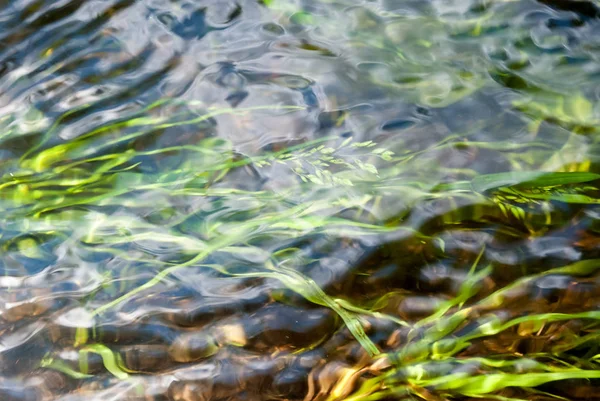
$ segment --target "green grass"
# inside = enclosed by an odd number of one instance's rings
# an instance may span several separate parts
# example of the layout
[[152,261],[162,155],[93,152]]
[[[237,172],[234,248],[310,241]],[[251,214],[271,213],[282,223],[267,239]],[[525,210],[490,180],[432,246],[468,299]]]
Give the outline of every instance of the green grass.
[[[387,293],[373,304],[330,296],[301,271],[306,262],[294,247],[280,248],[286,241],[318,235],[344,240],[380,240],[401,234],[444,249],[444,242],[403,223],[417,204],[430,201],[465,202],[475,206],[474,219],[489,223],[492,215],[520,228],[522,236],[536,236],[546,226],[564,222],[551,204],[586,205],[599,203],[596,184],[600,175],[587,171],[537,171],[552,150],[534,142],[528,145],[545,149],[537,159],[524,163],[521,158],[527,144],[469,142],[469,133],[451,136],[422,150],[403,150],[402,137],[379,143],[326,136],[278,151],[241,155],[230,142],[208,135],[196,143],[140,148],[137,141],[179,128],[209,130],[211,118],[266,113],[295,113],[302,108],[277,105],[242,109],[199,109],[197,104],[163,100],[120,122],[99,127],[76,139],[55,143],[60,118],[22,158],[4,163],[0,190],[0,209],[13,230],[26,234],[48,235],[70,243],[79,253],[106,254],[123,261],[131,270],[104,271],[103,280],[81,302],[91,319],[99,320],[129,303],[158,293],[166,287],[173,273],[189,268],[209,269],[230,277],[273,278],[311,303],[332,309],[370,357],[389,359],[391,367],[365,382],[345,399],[359,400],[412,395],[423,397],[431,391],[444,397],[500,397],[508,386],[529,389],[560,380],[600,378],[596,360],[570,361],[568,367],[551,359],[585,342],[577,335],[557,345],[557,352],[515,359],[515,355],[461,356],[473,343],[521,327],[532,327],[534,332],[551,323],[580,319],[595,330],[600,312],[544,313],[507,317],[495,313],[509,296],[540,276],[549,274],[590,275],[600,266],[598,260],[589,260],[535,274],[526,274],[517,281],[481,298],[482,282],[490,276],[495,266],[483,262],[484,248],[473,263],[456,297],[440,304],[434,314],[412,323],[379,311]],[[442,184],[438,165],[432,163],[438,150],[464,147],[499,151],[521,168],[511,171],[481,175],[475,171],[447,169],[444,173],[455,178]],[[81,326],[73,343],[85,362],[89,353],[100,354],[107,371],[123,381],[136,372],[126,372],[115,353],[97,340],[94,330]],[[407,343],[392,351],[378,347],[365,332],[363,316],[386,320],[409,331]],[[286,177],[286,185],[271,189],[246,189],[234,176],[243,171],[274,172]],[[48,355],[40,365],[59,370],[77,379],[89,378],[84,362],[75,370]],[[22,255],[34,260],[43,256],[17,235],[15,240]],[[182,207],[198,201],[211,206],[203,211]],[[245,268],[215,262],[224,258],[244,262]],[[382,205],[395,201],[395,215],[387,217]],[[165,164],[151,173],[142,170],[145,165],[161,162]],[[457,373],[456,366],[477,365],[475,370]],[[337,400],[344,392],[333,392],[329,401]],[[166,257],[152,254],[159,247]],[[171,112],[158,113],[164,107]]]
[[[412,320],[388,311],[393,300],[405,295],[396,288],[368,288],[365,292],[340,295],[319,286],[305,270],[315,259],[298,246],[322,237],[335,244],[410,246],[424,264],[450,256],[442,231],[492,231],[500,237],[531,243],[548,233],[561,235],[570,230],[597,233],[597,206],[600,202],[598,144],[599,108],[591,75],[589,89],[580,74],[591,70],[569,52],[547,52],[531,47],[531,27],[519,5],[533,6],[535,2],[500,0],[477,2],[460,17],[443,12],[443,1],[429,3],[440,9],[410,13],[386,11],[380,2],[316,0],[313,13],[298,0],[262,0],[260,12],[292,33],[308,27],[323,43],[303,43],[302,58],[312,52],[335,55],[324,43],[335,43],[342,55],[335,60],[364,68],[355,83],[397,102],[433,111],[458,110],[445,118],[458,127],[442,134],[424,118],[417,127],[388,132],[376,123],[365,130],[376,132],[373,141],[338,135],[363,130],[361,108],[346,110],[338,116],[330,133],[294,144],[280,143],[277,150],[245,149],[218,130],[222,118],[231,121],[297,114],[300,121],[309,110],[299,106],[279,104],[233,108],[165,98],[67,139],[63,130],[71,121],[95,108],[89,103],[68,111],[51,121],[33,106],[27,116],[29,128],[16,124],[13,116],[0,116],[0,146],[13,156],[0,158],[0,242],[6,258],[15,261],[15,276],[35,276],[59,250],[89,270],[72,280],[80,290],[75,298],[90,324],[81,324],[69,340],[79,356],[78,366],[71,366],[51,350],[40,362],[40,367],[57,370],[76,380],[91,380],[89,357],[100,357],[107,374],[125,382],[140,373],[126,369],[120,356],[95,328],[119,313],[159,298],[178,285],[182,274],[198,272],[224,277],[273,280],[282,286],[271,299],[293,303],[293,296],[331,310],[367,356],[350,371],[362,374],[355,389],[341,379],[326,401],[396,399],[442,400],[471,398],[517,400],[541,395],[564,399],[546,392],[548,383],[600,379],[599,329],[600,311],[581,306],[563,310],[527,301],[533,284],[553,274],[584,281],[597,277],[600,261],[594,251],[582,254],[583,260],[560,267],[520,264],[511,282],[494,281],[507,267],[486,257],[487,245],[457,257],[465,274],[454,295],[444,298],[429,315]],[[487,343],[501,343],[507,338],[547,341],[539,352],[526,352],[511,346],[481,354]],[[383,346],[368,329],[372,321],[387,322],[402,341]],[[480,117],[469,107],[498,92],[511,95],[497,99],[501,112]],[[293,353],[298,356],[323,344],[323,338]],[[399,253],[407,260],[405,269],[414,267],[408,246]],[[552,74],[526,67],[553,64]],[[595,54],[593,42],[579,48],[584,55]],[[344,9],[344,20],[335,19],[337,9]],[[383,118],[395,118],[395,110],[382,113]],[[452,157],[473,162],[452,164]],[[515,54],[502,54],[510,46]],[[8,272],[6,282],[16,282]]]

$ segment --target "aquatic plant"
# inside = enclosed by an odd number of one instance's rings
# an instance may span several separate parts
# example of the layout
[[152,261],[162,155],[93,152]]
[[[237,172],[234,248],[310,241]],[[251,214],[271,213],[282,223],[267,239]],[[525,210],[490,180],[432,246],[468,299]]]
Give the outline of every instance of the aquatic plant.
[[[600,377],[599,366],[592,359],[580,359],[567,353],[597,336],[599,314],[596,310],[576,313],[555,313],[527,314],[527,308],[514,315],[496,315],[491,311],[526,295],[529,285],[537,279],[556,274],[566,274],[574,276],[590,276],[600,267],[599,260],[587,260],[570,265],[545,271],[536,275],[525,276],[511,285],[500,289],[466,307],[461,306],[477,294],[477,284],[491,273],[488,269],[482,269],[477,273],[472,267],[469,279],[465,282],[456,298],[443,305],[432,315],[417,322],[409,329],[399,350],[384,355],[372,364],[385,372],[363,382],[355,393],[343,399],[382,399],[390,396],[397,397],[414,395],[421,398],[452,397],[459,395],[477,398],[502,399],[521,399],[529,394],[541,393],[535,388],[547,383],[573,379],[596,379]],[[482,358],[468,349],[486,338],[494,338],[500,334],[515,331],[514,339],[526,337],[538,338],[546,343],[539,352],[529,355],[507,349],[508,353]],[[556,333],[551,327],[557,322],[581,320],[592,334],[584,340],[573,332]],[[512,388],[521,390],[522,396],[509,396],[515,392]],[[342,399],[332,394],[330,400]],[[372,366],[363,368],[366,373]]]
[[[283,26],[300,33],[294,44],[306,52],[329,58],[339,50],[314,40],[303,28],[317,29],[333,43],[343,36],[340,49],[360,74],[356,84],[394,100],[391,109],[409,104],[424,118],[380,120],[367,128],[369,141],[355,124],[366,118],[360,107],[332,107],[307,119],[324,121],[322,128],[263,147],[242,143],[220,126],[239,126],[270,117],[316,112],[300,106],[280,104],[230,108],[166,97],[149,105],[135,102],[113,119],[91,121],[92,127],[69,130],[69,124],[100,106],[91,102],[51,117],[33,106],[23,115],[6,115],[1,118],[0,236],[7,261],[2,278],[6,293],[5,322],[28,322],[30,318],[48,318],[25,335],[34,365],[85,384],[102,374],[142,398],[144,375],[158,373],[174,383],[172,389],[205,400],[206,381],[185,379],[185,371],[192,362],[211,374],[210,360],[224,354],[258,375],[273,376],[279,368],[303,359],[311,367],[306,400],[422,399],[477,398],[508,400],[562,396],[555,385],[599,378],[597,298],[593,292],[597,273],[597,209],[600,201],[594,93],[576,80],[582,69],[559,63],[552,73],[525,68],[545,51],[532,51],[528,21],[511,30],[497,22],[515,19],[521,11],[512,1],[475,2],[461,18],[443,13],[442,2],[431,2],[436,17],[382,10],[376,1],[358,7],[351,1],[314,2],[313,12],[292,0],[264,0],[262,10]],[[298,304],[318,329],[295,333],[303,341],[281,343],[262,333],[259,318],[270,317],[271,309],[247,316],[211,320],[213,311],[190,302],[185,291],[202,289],[202,280],[230,281],[229,287],[267,287],[267,295],[247,302],[283,308],[276,317],[293,315]],[[563,230],[575,232],[577,253],[550,262],[542,255],[538,264],[516,256],[517,263],[497,258],[485,241],[466,244],[457,257],[444,232],[481,233],[522,247]],[[456,258],[455,270],[465,274],[451,294],[423,291],[432,301],[416,317],[407,312],[410,292],[394,282],[447,258]],[[510,88],[510,96],[497,96],[501,111],[478,117],[467,102],[477,103],[483,91]],[[310,269],[326,260],[332,248],[356,265],[340,273],[331,267],[326,278]],[[427,118],[431,110],[447,111],[455,128],[438,127]],[[333,18],[317,6],[333,2],[351,17]],[[22,358],[12,358],[8,345],[1,356],[23,372],[32,367]],[[179,331],[152,321],[183,322]],[[269,355],[269,363],[253,365],[259,353]],[[342,353],[354,357],[353,365],[340,363]],[[563,73],[575,83],[551,82]],[[517,43],[519,51],[505,52],[506,42]],[[323,348],[330,359],[324,362],[315,357]],[[357,284],[358,290],[344,291],[344,283]]]
[[[321,235],[340,241],[382,241],[386,238],[411,238],[444,251],[444,239],[428,233],[410,222],[410,211],[423,202],[458,202],[473,207],[475,219],[492,221],[501,215],[532,237],[547,229],[564,214],[555,205],[599,204],[596,184],[600,175],[590,172],[516,171],[488,174],[449,169],[442,171],[430,162],[438,150],[466,146],[477,148],[491,144],[465,141],[465,136],[449,137],[424,149],[403,152],[401,137],[382,142],[358,142],[350,138],[325,137],[272,151],[241,155],[231,142],[202,133],[196,142],[142,149],[137,145],[162,131],[185,126],[209,133],[212,119],[224,115],[234,117],[262,112],[295,113],[301,108],[280,105],[233,109],[200,109],[199,104],[163,99],[120,122],[98,127],[73,140],[54,143],[58,120],[22,158],[3,164],[1,207],[22,259],[34,261],[43,259],[44,246],[28,242],[31,236],[66,243],[88,259],[121,261],[81,285],[96,288],[81,300],[84,325],[77,327],[71,339],[81,361],[76,369],[48,353],[39,366],[58,370],[76,379],[89,378],[88,355],[97,353],[107,371],[124,381],[137,373],[126,366],[121,356],[104,343],[96,327],[119,311],[126,313],[169,288],[175,274],[211,270],[228,277],[277,280],[283,287],[313,304],[330,308],[371,358],[351,370],[327,393],[327,400],[358,400],[413,396],[429,399],[462,396],[479,398],[520,399],[510,388],[531,392],[545,384],[563,380],[600,378],[596,355],[578,359],[567,352],[597,338],[598,311],[496,314],[494,310],[523,296],[533,281],[560,273],[575,277],[593,275],[600,263],[594,259],[522,276],[519,280],[491,292],[481,284],[495,271],[494,263],[485,263],[485,248],[480,251],[455,297],[440,304],[432,314],[413,323],[385,311],[393,292],[371,300],[346,298],[328,294],[303,270],[308,261],[297,241]],[[485,340],[516,331],[522,337],[553,339],[539,352],[524,356],[515,351],[482,357],[471,351]],[[374,342],[366,329],[366,317],[395,325],[397,340],[383,346]],[[546,331],[565,321],[583,321],[584,331],[543,336]],[[494,148],[510,157],[520,157],[519,146],[495,143]],[[269,188],[261,177],[275,171],[285,182]],[[306,353],[324,341],[320,339],[295,353]],[[392,216],[382,207],[396,201]],[[234,344],[237,340],[227,337],[220,345]]]

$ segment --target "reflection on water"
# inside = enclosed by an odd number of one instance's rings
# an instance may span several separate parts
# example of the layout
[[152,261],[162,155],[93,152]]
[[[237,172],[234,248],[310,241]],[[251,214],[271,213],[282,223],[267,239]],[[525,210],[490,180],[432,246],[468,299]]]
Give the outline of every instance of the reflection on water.
[[600,5],[596,1],[554,0],[326,0],[62,1],[0,1],[0,400],[79,400],[302,400],[491,399],[506,400],[595,399],[600,372],[598,347],[600,311],[599,173]]

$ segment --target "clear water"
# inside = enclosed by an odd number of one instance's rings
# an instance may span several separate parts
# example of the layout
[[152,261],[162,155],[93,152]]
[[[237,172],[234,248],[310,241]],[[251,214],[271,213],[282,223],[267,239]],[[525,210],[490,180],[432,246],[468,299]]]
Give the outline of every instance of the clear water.
[[[596,397],[599,277],[598,202],[600,95],[600,4],[593,1],[549,0],[343,0],[47,1],[0,1],[0,400],[159,400],[182,401],[241,400],[482,399],[592,399]],[[583,174],[565,184],[501,189],[523,181],[523,171]],[[471,379],[500,374],[502,385],[485,389],[476,381],[459,384],[460,373]],[[449,351],[439,350],[445,340],[460,342],[461,347]],[[536,375],[558,371],[559,379],[535,381]],[[528,375],[533,382],[510,382],[510,375]],[[515,172],[511,179],[491,174]],[[457,324],[443,320],[461,315]]]

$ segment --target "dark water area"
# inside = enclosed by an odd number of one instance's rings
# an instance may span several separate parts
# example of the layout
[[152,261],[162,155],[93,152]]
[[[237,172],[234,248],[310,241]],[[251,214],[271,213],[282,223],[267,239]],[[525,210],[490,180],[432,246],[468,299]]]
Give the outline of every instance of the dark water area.
[[280,401],[403,400],[596,400],[600,383],[600,2],[569,0],[122,0],[0,1],[0,401],[93,400],[161,401],[264,400]]

